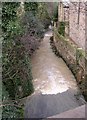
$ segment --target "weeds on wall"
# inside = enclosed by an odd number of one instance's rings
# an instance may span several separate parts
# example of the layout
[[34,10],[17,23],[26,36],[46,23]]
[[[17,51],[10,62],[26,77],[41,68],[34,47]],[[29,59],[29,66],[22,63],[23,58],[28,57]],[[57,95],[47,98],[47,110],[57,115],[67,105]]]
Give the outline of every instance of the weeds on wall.
[[65,22],[59,22],[59,24],[58,33],[63,36],[65,36]]

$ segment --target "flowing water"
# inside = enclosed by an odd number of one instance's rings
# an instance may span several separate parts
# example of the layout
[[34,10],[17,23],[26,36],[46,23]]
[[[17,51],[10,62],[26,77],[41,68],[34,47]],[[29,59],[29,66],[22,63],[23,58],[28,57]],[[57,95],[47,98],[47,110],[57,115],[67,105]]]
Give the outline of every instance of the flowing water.
[[32,58],[32,65],[33,83],[35,91],[33,95],[26,101],[25,113],[25,117],[29,118],[39,118],[48,117],[68,110],[79,106],[83,104],[82,100],[80,99],[84,99],[79,95],[78,101],[76,98],[76,94],[80,94],[76,81],[73,75],[65,63],[61,58],[56,56],[52,51],[50,44],[50,37],[52,36],[52,32],[50,31],[48,31],[45,35],[43,40],[41,43],[40,48],[36,51],[35,52]]

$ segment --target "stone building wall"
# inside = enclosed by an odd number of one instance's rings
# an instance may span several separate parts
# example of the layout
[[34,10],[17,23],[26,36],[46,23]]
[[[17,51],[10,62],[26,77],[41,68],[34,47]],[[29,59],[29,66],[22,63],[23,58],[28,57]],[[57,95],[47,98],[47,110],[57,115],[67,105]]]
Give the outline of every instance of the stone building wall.
[[60,2],[58,4],[58,20],[59,22],[64,21],[64,13],[63,4],[64,3]]
[[69,7],[65,7],[64,10],[64,21],[67,22],[69,21]]
[[69,5],[69,9],[67,6],[66,8],[64,4],[60,2],[59,5],[58,11],[59,13],[58,18],[59,16],[59,22],[64,21],[66,22],[65,31],[65,33],[79,46],[77,47],[81,47],[84,51],[86,46],[85,43],[86,37],[86,33],[85,26],[86,28],[85,21],[86,23],[85,16],[86,18],[85,9],[85,2],[70,2]]
[[65,28],[65,32],[68,36],[69,34],[69,7],[65,7],[64,10],[64,20],[66,23]]
[[70,2],[69,9],[69,35],[70,37],[77,45],[85,50],[85,3],[84,2],[80,3],[75,2],[71,3]]

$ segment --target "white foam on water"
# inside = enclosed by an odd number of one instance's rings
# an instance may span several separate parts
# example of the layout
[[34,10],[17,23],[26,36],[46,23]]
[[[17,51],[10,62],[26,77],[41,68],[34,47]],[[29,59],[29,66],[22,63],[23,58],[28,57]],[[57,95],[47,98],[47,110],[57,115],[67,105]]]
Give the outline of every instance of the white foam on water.
[[[41,91],[42,94],[58,94],[58,93],[61,93],[67,91],[69,89],[66,83],[65,83],[64,78],[62,76],[60,77],[61,80],[59,80],[59,84],[56,82],[57,76],[55,76],[56,75],[51,72],[51,71],[48,72],[48,79],[49,79],[49,83],[48,84],[50,85],[50,87],[43,89]],[[50,83],[50,84],[49,84]]]

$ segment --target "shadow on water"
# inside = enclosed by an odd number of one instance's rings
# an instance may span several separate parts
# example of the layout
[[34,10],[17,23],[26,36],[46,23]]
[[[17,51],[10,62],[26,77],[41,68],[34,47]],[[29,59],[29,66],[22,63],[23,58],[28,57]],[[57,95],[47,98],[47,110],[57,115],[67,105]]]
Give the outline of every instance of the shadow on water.
[[68,90],[62,93],[59,93],[55,95],[56,94],[44,94],[38,93],[33,95],[33,97],[32,95],[30,99],[26,99],[29,101],[27,102],[26,100],[25,113],[25,118],[47,118],[47,117],[55,115],[61,113],[70,109],[76,108],[77,107],[83,104],[82,101],[80,101],[76,99],[74,94],[75,92],[74,90],[70,89],[68,89]]

